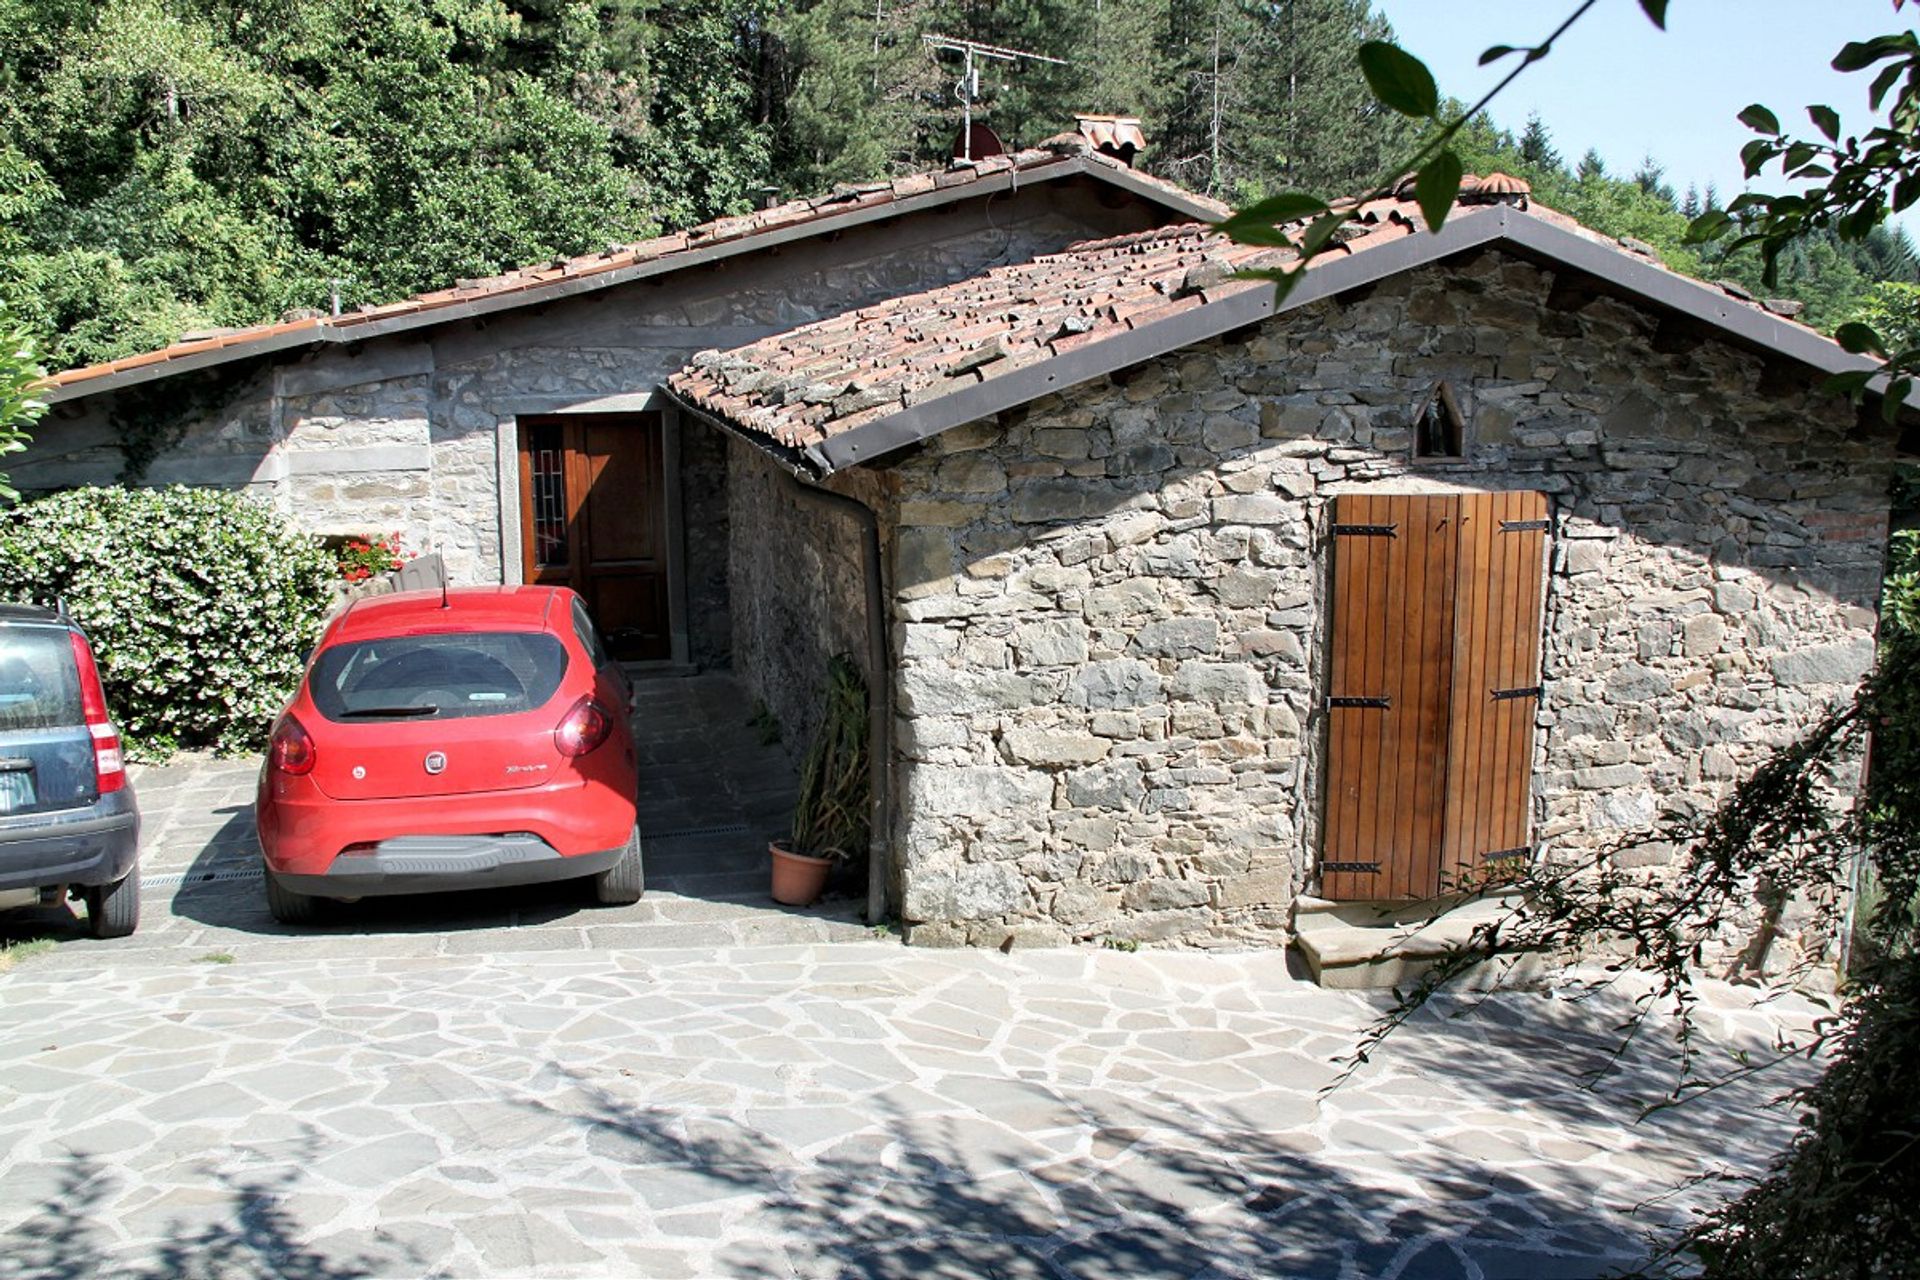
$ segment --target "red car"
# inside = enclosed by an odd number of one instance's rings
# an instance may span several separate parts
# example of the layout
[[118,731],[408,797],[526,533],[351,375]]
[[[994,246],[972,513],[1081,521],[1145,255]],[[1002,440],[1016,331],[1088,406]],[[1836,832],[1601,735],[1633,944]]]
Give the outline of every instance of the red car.
[[634,903],[643,891],[642,849],[636,823],[637,761],[629,722],[631,688],[619,664],[607,654],[579,598],[564,588],[525,586],[404,593],[355,601],[328,626],[294,699],[275,723],[259,786],[256,820],[266,866],[266,897],[274,918],[286,924],[312,920],[318,900],[527,884],[591,875],[599,902]]

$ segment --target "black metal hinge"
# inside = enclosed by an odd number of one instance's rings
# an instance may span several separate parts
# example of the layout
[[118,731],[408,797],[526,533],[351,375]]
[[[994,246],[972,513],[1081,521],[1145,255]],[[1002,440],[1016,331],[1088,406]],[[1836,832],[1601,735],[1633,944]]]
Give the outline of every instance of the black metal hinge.
[[1500,532],[1546,531],[1551,528],[1551,521],[1546,519],[1537,520],[1504,520],[1500,522]]
[[1535,686],[1493,690],[1491,696],[1494,701],[1514,700],[1526,698],[1539,698],[1543,691],[1543,686]]
[[1322,874],[1338,873],[1378,874],[1380,870],[1379,862],[1343,861],[1323,861],[1321,865]]
[[1397,537],[1397,524],[1340,524],[1336,523],[1333,527],[1333,531],[1336,536],[1374,536]]
[[1527,859],[1531,853],[1531,846],[1519,846],[1508,849],[1489,851],[1481,855],[1482,862],[1502,861],[1512,859]]
[[1327,701],[1328,709],[1376,709],[1385,710],[1390,709],[1390,698],[1382,696],[1328,696]]

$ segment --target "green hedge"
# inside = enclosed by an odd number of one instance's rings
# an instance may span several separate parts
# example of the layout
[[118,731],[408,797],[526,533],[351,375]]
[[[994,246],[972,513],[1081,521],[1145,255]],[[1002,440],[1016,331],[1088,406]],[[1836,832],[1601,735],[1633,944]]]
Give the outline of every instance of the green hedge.
[[64,492],[0,513],[0,599],[51,604],[60,599],[93,639],[112,713],[131,742],[149,758],[186,746],[238,751],[260,746],[274,716],[294,688],[329,604],[336,566],[312,539],[295,531],[266,505],[242,494],[177,487],[162,489],[89,488]]

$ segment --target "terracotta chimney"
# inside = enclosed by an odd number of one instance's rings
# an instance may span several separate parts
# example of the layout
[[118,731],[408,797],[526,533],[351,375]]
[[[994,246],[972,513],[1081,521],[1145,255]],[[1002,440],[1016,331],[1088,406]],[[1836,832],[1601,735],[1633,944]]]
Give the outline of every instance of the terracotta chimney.
[[1138,153],[1145,149],[1146,143],[1137,117],[1078,114],[1076,120],[1078,132],[1088,140],[1094,150],[1131,167]]

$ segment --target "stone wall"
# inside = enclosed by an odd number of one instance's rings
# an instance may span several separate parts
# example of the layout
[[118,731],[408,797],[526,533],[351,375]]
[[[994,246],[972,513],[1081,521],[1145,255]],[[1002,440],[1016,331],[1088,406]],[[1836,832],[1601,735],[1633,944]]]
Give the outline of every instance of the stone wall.
[[[894,572],[902,805],[894,835],[912,938],[923,942],[1280,940],[1290,899],[1310,886],[1317,836],[1330,497],[1343,492],[1536,489],[1553,495],[1554,526],[1533,801],[1535,841],[1545,858],[1573,858],[1624,843],[1623,859],[1652,866],[1674,852],[1651,837],[1661,822],[1703,812],[1766,753],[1850,691],[1871,660],[1892,444],[1804,376],[1715,341],[1658,341],[1652,315],[1604,297],[1571,311],[1550,307],[1548,274],[1491,252],[1273,320],[1242,340],[1202,345],[1035,404],[1021,421],[959,428],[901,466]],[[1411,460],[1412,413],[1444,379],[1469,422],[1466,458]]]
[[[733,630],[733,668],[737,677],[779,722],[784,746],[797,758],[803,755],[819,723],[828,660],[841,653],[851,656],[873,684],[867,657],[863,530],[852,516],[793,494],[790,480],[760,448],[730,438],[729,581]],[[836,478],[829,487],[872,505],[882,501],[880,479],[868,471]]]
[[682,416],[680,440],[680,477],[683,518],[689,661],[702,668],[729,666],[733,643],[729,577],[731,517],[728,504],[729,441],[721,433],[700,422]]

